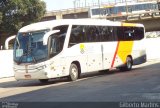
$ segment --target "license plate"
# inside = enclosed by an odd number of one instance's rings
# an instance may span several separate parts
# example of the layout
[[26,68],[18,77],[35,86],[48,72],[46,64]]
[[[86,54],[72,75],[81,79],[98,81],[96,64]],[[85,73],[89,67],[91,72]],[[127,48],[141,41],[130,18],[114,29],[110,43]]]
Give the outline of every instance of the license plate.
[[30,79],[31,77],[31,75],[25,75],[25,78]]

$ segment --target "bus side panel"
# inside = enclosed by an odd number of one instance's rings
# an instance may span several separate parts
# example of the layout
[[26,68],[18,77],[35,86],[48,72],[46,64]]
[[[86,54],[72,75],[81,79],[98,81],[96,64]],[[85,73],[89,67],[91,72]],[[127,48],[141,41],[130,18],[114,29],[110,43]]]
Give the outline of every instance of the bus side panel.
[[87,72],[87,53],[85,53],[84,48],[85,47],[81,44],[77,44],[75,45],[74,45],[70,47],[65,49],[64,53],[65,57],[66,67],[67,70],[66,71],[68,74],[69,76],[69,69],[72,62],[76,62],[75,61],[80,63],[81,69],[81,73],[86,72]]
[[75,61],[79,62],[81,67],[81,73],[90,72],[101,70],[103,69],[102,64],[102,56],[101,43],[79,43],[81,44],[74,45],[71,47],[66,49],[65,52],[66,58],[65,56],[66,60],[65,59],[67,67],[68,68],[68,72],[69,72],[69,68],[71,63]]
[[48,62],[49,63],[48,66],[49,67],[46,71],[48,72],[47,76],[49,77],[47,78],[54,78],[66,76],[68,75],[66,72],[66,64],[65,59],[66,59],[63,55],[63,53],[60,54],[50,59]]
[[103,68],[102,64],[103,66],[102,60],[102,46],[101,42],[96,42],[98,43],[93,42],[95,43],[89,43],[85,44],[85,53],[87,53],[88,57],[87,63],[88,71],[89,72],[98,71],[103,69]]
[[131,55],[132,56],[131,54],[133,49],[134,43],[134,41],[120,41],[119,43],[118,52],[117,53],[119,57],[122,61],[124,63],[126,63],[126,60],[127,56]]
[[114,67],[114,66],[116,59],[119,59],[115,56],[117,56],[117,48],[118,42],[104,42],[103,45],[103,69],[108,69]]

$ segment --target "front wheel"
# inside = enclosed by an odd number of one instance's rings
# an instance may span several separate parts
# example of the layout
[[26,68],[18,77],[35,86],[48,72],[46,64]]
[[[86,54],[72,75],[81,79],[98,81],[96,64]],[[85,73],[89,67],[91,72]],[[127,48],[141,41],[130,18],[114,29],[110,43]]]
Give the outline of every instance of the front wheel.
[[70,74],[69,75],[69,79],[70,81],[74,81],[78,79],[79,71],[78,73],[78,68],[76,64],[71,64],[69,72]]
[[122,71],[130,71],[132,68],[133,62],[131,57],[129,55],[126,59],[126,61],[125,66],[118,68]]

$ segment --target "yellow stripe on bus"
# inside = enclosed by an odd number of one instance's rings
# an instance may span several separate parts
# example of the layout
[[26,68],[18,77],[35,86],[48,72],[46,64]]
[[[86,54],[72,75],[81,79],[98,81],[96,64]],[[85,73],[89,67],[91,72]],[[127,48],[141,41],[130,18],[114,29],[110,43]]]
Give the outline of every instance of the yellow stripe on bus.
[[125,26],[136,27],[137,24],[131,23],[122,23],[122,26]]
[[132,41],[120,41],[118,51],[117,53],[120,58],[124,64],[126,61],[126,59],[128,55],[131,55],[133,47],[134,42]]

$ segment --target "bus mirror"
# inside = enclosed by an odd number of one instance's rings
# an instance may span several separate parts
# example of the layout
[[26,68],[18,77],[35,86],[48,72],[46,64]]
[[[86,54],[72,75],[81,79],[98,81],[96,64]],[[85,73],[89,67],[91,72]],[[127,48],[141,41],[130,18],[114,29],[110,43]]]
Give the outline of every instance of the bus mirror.
[[[9,48],[9,42],[14,39],[15,39],[16,35],[12,35],[14,36],[10,36],[10,37],[6,39],[5,44],[5,49],[8,50]],[[1,49],[1,48],[0,47],[0,49]]]
[[47,45],[48,38],[53,34],[60,32],[60,30],[52,30],[54,31],[50,31],[45,34],[43,38],[43,45]]

